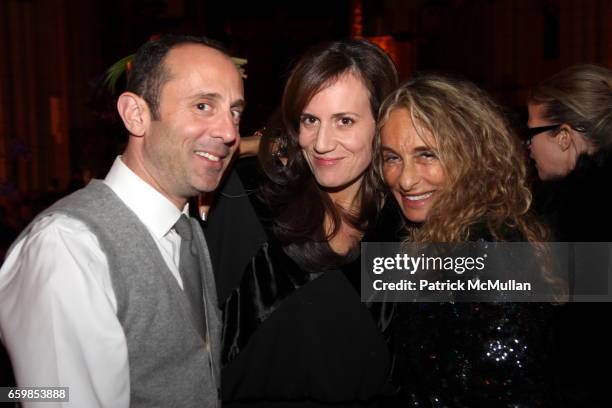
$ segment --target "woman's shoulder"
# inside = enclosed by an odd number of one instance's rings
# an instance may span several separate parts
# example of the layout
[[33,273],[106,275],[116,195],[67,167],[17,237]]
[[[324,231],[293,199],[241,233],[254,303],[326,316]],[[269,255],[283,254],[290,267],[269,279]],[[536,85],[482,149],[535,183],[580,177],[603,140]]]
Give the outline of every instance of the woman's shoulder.
[[518,228],[510,226],[508,223],[502,224],[499,230],[496,234],[493,233],[490,226],[484,219],[470,226],[468,241],[471,242],[523,242],[527,240],[525,236]]
[[389,197],[373,219],[369,223],[364,235],[362,241],[367,242],[394,242],[401,241],[405,224],[401,210],[393,197]]
[[[583,154],[578,158],[575,168],[564,178],[553,184],[561,205],[565,204],[575,206],[581,204],[593,205],[593,202],[587,203],[583,201],[584,194],[591,196],[600,196],[602,200],[608,198],[607,203],[609,203],[609,196],[603,193],[602,188],[602,183],[606,183],[612,176],[612,149],[603,149],[592,155]],[[582,195],[578,198],[576,195]]]
[[612,178],[612,149],[598,151],[592,156],[584,155],[580,156],[574,170],[563,179],[550,183],[546,183],[543,188],[547,193],[540,199],[544,204],[540,206],[540,211],[549,221],[555,233],[561,241],[609,241],[612,236],[612,195],[606,187]]
[[236,169],[232,169],[227,175],[218,189],[215,193],[216,197],[207,220],[203,225],[203,229],[209,249],[211,261],[217,282],[219,300],[225,299],[239,283],[244,269],[248,262],[264,243],[268,241],[268,234],[265,227],[265,216],[261,213],[263,206],[257,206],[256,190],[250,185],[247,189],[243,183],[243,179]]

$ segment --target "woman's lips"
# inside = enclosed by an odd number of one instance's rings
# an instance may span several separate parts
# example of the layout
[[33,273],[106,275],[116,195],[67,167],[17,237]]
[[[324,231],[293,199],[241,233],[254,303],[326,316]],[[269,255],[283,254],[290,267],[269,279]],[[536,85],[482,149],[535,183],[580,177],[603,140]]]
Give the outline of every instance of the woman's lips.
[[401,194],[402,202],[405,207],[416,208],[420,208],[424,206],[431,198],[434,192],[430,190],[430,192],[419,194],[411,194],[409,195],[405,194]]
[[318,166],[326,167],[331,166],[333,166],[340,162],[343,158],[330,158],[316,157],[316,156],[312,158],[314,159],[314,163]]

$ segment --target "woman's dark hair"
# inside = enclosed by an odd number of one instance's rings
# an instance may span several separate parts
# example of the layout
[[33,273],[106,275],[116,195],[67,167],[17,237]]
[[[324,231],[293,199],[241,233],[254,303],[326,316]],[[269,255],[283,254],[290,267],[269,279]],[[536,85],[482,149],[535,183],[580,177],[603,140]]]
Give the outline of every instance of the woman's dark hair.
[[[305,107],[318,92],[334,83],[342,75],[349,73],[360,79],[368,90],[372,116],[376,119],[378,110],[384,98],[394,90],[398,83],[396,69],[391,59],[378,46],[363,40],[352,39],[322,44],[308,51],[297,63],[291,72],[283,94],[280,113],[277,117],[276,124],[272,123],[263,137],[259,156],[262,166],[270,181],[262,189],[261,194],[264,200],[272,209],[275,215],[272,228],[287,253],[305,268],[321,270],[322,266],[337,264],[343,258],[331,250],[328,241],[338,232],[342,219],[363,232],[369,221],[374,218],[381,202],[380,190],[372,165],[368,167],[360,189],[358,211],[349,212],[335,205],[325,191],[319,186],[302,154],[298,141],[301,116]],[[331,221],[331,228],[326,230],[324,223],[326,215]]]

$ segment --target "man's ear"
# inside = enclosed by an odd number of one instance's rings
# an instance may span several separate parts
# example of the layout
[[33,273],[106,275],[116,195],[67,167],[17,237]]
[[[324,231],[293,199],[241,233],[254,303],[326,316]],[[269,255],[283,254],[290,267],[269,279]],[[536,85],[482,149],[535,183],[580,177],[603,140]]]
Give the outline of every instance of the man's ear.
[[117,110],[122,119],[124,125],[131,135],[139,137],[144,136],[149,126],[150,120],[150,114],[147,103],[139,96],[130,92],[124,92],[119,97],[117,103]]
[[558,144],[562,151],[567,151],[572,143],[572,130],[570,126],[566,124],[562,124],[559,131],[556,136]]

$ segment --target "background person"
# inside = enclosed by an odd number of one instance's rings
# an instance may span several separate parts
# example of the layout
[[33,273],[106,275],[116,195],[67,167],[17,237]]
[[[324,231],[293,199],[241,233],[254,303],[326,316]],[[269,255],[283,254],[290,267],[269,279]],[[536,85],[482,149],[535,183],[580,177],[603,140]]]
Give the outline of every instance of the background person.
[[[538,185],[537,206],[540,213],[552,228],[555,240],[567,242],[612,242],[612,195],[609,187],[612,181],[612,70],[594,65],[577,65],[566,69],[542,81],[532,90],[528,100],[530,149],[542,183]],[[611,355],[609,348],[612,339],[601,323],[610,315],[610,303],[571,303],[560,309],[555,321],[555,353],[556,371],[561,373],[561,391],[569,406],[595,407],[604,406]],[[573,292],[577,296],[607,293],[610,263],[608,244],[584,246],[571,244],[573,248]]]
[[71,407],[175,407],[214,406],[218,405],[220,322],[214,280],[205,241],[195,221],[185,218],[187,198],[215,189],[239,141],[238,126],[244,103],[242,77],[221,46],[203,37],[167,36],[142,46],[136,55],[125,92],[119,96],[117,108],[130,137],[124,154],[117,158],[104,181],[97,180],[42,212],[17,240],[0,271],[0,332],[10,354],[18,386],[69,386]]
[[535,162],[540,180],[555,181],[546,185],[539,208],[550,222],[558,241],[612,241],[612,216],[609,210],[612,206],[612,197],[603,186],[609,184],[612,174],[612,70],[602,67],[590,65],[578,65],[566,69],[543,81],[532,90],[528,100],[530,149],[531,155]]
[[374,232],[381,198],[371,164],[377,110],[382,100],[397,84],[396,71],[390,58],[374,44],[360,40],[347,40],[320,45],[304,55],[291,71],[282,99],[280,125],[271,124],[264,138],[260,157],[268,181],[260,191],[247,184],[245,190],[239,179],[230,177],[212,208],[206,231],[220,285],[219,297],[224,305],[224,339],[223,400],[225,406],[374,406],[383,392],[390,366],[388,350],[381,329],[380,311],[361,303],[359,293],[360,267],[358,258],[360,241]]

